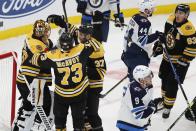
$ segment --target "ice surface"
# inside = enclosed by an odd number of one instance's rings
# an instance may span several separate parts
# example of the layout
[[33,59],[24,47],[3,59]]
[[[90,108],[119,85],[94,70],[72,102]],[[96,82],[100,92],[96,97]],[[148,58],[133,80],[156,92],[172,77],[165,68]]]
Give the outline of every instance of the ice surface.
[[[104,89],[103,93],[110,89],[114,85],[121,79],[126,75],[127,69],[123,63],[120,59],[123,47],[123,36],[125,29],[123,30],[114,27],[113,23],[111,22],[109,35],[108,42],[104,43],[105,47],[106,56],[107,68],[108,69],[104,84]],[[100,106],[99,113],[102,118],[103,122],[103,126],[105,131],[119,131],[115,126],[118,114],[118,111],[122,94],[122,86],[127,82],[126,80],[103,99],[100,100]],[[163,120],[161,116],[161,112],[155,114],[152,118],[151,126],[149,128],[150,131],[165,131],[183,111],[187,107],[186,102],[180,90],[179,89],[177,100],[174,107],[172,111],[169,119]],[[196,80],[196,64],[195,59],[191,64],[185,81],[183,85],[185,91],[190,102],[196,95],[196,89],[194,80]],[[22,47],[25,36],[21,36],[19,37],[13,38],[6,40],[0,41],[0,52],[13,50],[17,52],[20,57],[21,49]],[[161,56],[156,58],[152,58],[150,67],[151,67],[155,75],[153,80],[154,88],[154,97],[157,97],[161,95],[160,90],[160,80],[157,75],[159,66],[161,60]],[[187,120],[183,117],[179,121],[174,127],[171,131],[196,131],[196,126],[194,123]],[[163,32],[164,24],[168,16],[169,15],[157,15],[159,16],[154,16],[150,19],[152,23],[153,31],[159,30]],[[67,128],[68,126],[68,131],[72,130],[71,114],[68,117],[68,121]],[[190,19],[196,27],[196,19],[193,17],[196,17],[196,13],[191,13]],[[52,31],[52,40],[56,42],[57,36],[57,29]],[[2,127],[4,125],[0,125],[0,130],[3,131],[8,131],[8,128]],[[128,23],[128,18],[125,22]],[[17,106],[18,108],[19,101]]]

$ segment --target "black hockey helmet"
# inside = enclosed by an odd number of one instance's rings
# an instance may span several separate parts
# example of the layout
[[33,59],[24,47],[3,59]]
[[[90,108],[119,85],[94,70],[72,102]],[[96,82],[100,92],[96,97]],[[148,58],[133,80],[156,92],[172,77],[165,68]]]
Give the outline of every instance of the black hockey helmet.
[[88,24],[82,24],[79,28],[79,32],[86,34],[93,34],[93,25],[91,24],[86,23]]
[[187,4],[178,4],[175,10],[175,14],[177,11],[181,11],[185,13],[186,14],[188,15],[186,16],[189,16],[190,10],[190,6]]
[[61,33],[61,34],[58,40],[58,44],[61,49],[65,51],[67,51],[73,48],[74,46],[74,39],[72,35],[66,32],[65,32]]

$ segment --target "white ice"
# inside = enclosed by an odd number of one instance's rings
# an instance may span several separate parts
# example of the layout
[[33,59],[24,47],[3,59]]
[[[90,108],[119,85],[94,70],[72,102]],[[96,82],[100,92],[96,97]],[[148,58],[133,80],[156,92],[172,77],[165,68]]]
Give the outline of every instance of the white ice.
[[[107,73],[104,84],[104,91],[101,93],[105,93],[108,90],[126,75],[127,71],[126,67],[120,59],[123,47],[123,37],[125,29],[123,30],[114,27],[112,21],[111,23],[108,41],[105,45],[106,58],[107,66]],[[127,80],[121,84],[107,96],[103,99],[100,100],[100,104],[99,113],[101,117],[103,122],[103,126],[105,131],[119,131],[115,126],[118,114],[118,111],[122,94],[122,88],[124,84],[126,84]],[[161,116],[162,112],[153,115],[152,119],[150,128],[149,126],[149,131],[166,131],[167,129],[184,110],[187,106],[186,102],[183,96],[181,91],[179,89],[177,100],[169,118],[170,119],[163,120]],[[191,64],[184,83],[183,86],[186,94],[190,102],[196,95],[196,89],[194,80],[196,80],[196,68],[194,68],[196,65],[195,59]],[[20,57],[21,50],[25,36],[18,37],[0,41],[0,52],[9,51],[16,51]],[[157,75],[161,58],[160,56],[156,58],[152,58],[150,67],[153,71],[155,75],[153,82],[154,86],[154,97],[161,96],[160,89],[160,80]],[[184,115],[176,124],[172,130],[173,131],[196,131],[196,126],[194,122],[191,122],[185,119]],[[159,30],[163,32],[164,24],[168,16],[168,15],[157,15],[150,18],[153,27],[153,31]],[[193,12],[189,17],[192,22],[196,27],[196,19],[193,17],[196,17],[196,12]],[[68,121],[67,128],[68,126],[68,131],[72,130],[71,114],[68,117]],[[52,31],[52,40],[56,42],[57,36],[57,29]],[[6,127],[1,127],[3,125],[0,125],[0,130],[3,131],[7,131],[10,129]],[[125,22],[128,23],[128,18]],[[19,103],[18,101],[17,106],[18,108]]]

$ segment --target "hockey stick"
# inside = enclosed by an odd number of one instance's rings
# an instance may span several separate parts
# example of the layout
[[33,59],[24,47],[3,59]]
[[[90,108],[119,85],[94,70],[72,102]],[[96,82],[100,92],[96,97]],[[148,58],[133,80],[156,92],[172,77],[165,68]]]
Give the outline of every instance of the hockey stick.
[[64,12],[65,22],[68,23],[68,20],[66,10],[65,6],[66,0],[62,0],[63,12]]
[[[42,106],[35,106],[36,110],[38,113],[41,119],[44,124],[45,128],[47,131],[51,131],[52,129],[51,125],[44,111]],[[25,75],[22,75],[30,92],[31,92],[31,88],[29,83]],[[17,64],[18,64],[18,60],[14,52],[12,52],[12,54]]]
[[67,28],[65,29],[67,33],[68,31],[68,20],[67,14],[65,6],[66,0],[62,0],[62,5],[64,14],[64,18],[67,26],[66,25]]
[[[115,20],[108,17],[104,17],[104,19],[114,22],[117,22]],[[123,23],[123,24],[119,22],[118,22],[121,26],[122,27],[127,27],[128,25]]]
[[194,114],[190,104],[184,90],[180,81],[179,77],[176,72],[176,70],[173,64],[174,63],[172,63],[166,48],[164,44],[162,44],[164,52],[165,52],[166,56],[168,59],[170,64],[175,77],[175,79],[176,79],[179,86],[185,99],[189,109],[193,118],[196,124],[196,118]]
[[[189,110],[188,106],[180,115],[172,124],[167,130],[168,131],[170,131],[175,125],[184,114],[185,114],[187,110]],[[196,97],[195,97],[192,102],[191,105],[192,106],[196,101]]]
[[117,83],[109,90],[105,93],[104,94],[100,94],[100,96],[98,97],[103,98],[106,96],[113,90],[121,83],[128,77],[127,75],[124,77]]

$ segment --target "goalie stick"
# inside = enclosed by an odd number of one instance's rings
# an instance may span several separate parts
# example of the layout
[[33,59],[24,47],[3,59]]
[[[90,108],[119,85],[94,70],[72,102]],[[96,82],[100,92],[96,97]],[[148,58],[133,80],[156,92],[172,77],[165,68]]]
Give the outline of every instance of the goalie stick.
[[104,94],[100,94],[100,96],[98,97],[103,98],[106,96],[113,90],[121,83],[128,77],[127,75],[124,77],[117,83],[109,90]]
[[[38,113],[41,119],[44,124],[45,128],[47,131],[51,131],[52,129],[51,125],[44,111],[42,106],[35,106],[36,110]],[[26,83],[28,88],[30,91],[31,92],[32,92],[31,89],[30,85],[25,76],[26,75],[22,75]],[[14,58],[18,65],[18,61],[16,56],[14,52],[12,52],[12,54]]]

